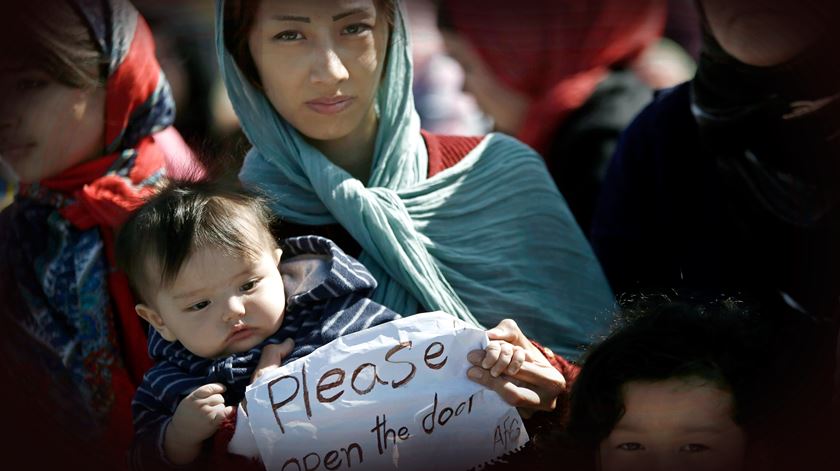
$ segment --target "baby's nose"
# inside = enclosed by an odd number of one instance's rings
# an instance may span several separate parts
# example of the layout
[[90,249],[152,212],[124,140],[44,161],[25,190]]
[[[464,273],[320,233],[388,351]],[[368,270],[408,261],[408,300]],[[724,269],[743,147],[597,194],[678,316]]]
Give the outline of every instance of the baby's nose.
[[235,321],[245,316],[246,310],[245,312],[244,304],[239,296],[233,296],[228,299],[224,318],[225,322]]

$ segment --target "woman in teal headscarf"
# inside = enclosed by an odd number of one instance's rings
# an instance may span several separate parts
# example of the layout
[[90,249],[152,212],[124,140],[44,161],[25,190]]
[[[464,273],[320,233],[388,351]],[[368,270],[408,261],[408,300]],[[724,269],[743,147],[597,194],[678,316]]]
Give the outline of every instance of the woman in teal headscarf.
[[404,314],[438,309],[477,325],[493,326],[505,317],[515,317],[526,334],[571,359],[610,323],[613,298],[602,271],[540,158],[534,151],[513,138],[497,133],[474,139],[441,137],[422,133],[411,93],[412,66],[404,20],[395,1],[377,0],[307,2],[303,0],[217,0],[216,45],[226,87],[245,134],[253,145],[240,174],[241,181],[266,191],[283,223],[280,232],[299,231],[330,236],[367,266],[379,282],[374,299]]

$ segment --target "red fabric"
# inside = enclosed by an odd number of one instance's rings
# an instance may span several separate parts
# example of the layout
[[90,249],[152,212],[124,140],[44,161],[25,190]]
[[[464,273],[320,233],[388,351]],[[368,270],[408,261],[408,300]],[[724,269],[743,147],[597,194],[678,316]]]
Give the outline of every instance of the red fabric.
[[554,411],[554,426],[561,428],[565,428],[570,413],[571,403],[571,393],[572,387],[580,372],[580,366],[577,365],[556,354],[548,348],[543,346],[534,340],[530,340],[532,344],[537,347],[550,363],[564,376],[566,383],[565,389],[558,395]]
[[484,137],[480,136],[472,137],[435,135],[421,129],[421,134],[424,139],[427,148],[428,156],[428,177],[430,178],[441,171],[451,167],[459,162],[474,148],[479,144]]
[[556,354],[548,348],[543,346],[532,339],[531,343],[540,350],[546,358],[564,377],[566,381],[566,389],[569,390],[576,379],[580,371],[580,367],[574,363],[570,362],[561,356]]
[[139,14],[134,36],[128,52],[119,68],[109,78],[106,87],[107,92],[105,141],[108,146],[118,138],[126,127],[133,112],[149,98],[155,90],[160,76],[160,67],[154,54],[154,41],[150,30],[144,19]]
[[233,437],[236,425],[237,412],[235,411],[231,416],[223,421],[213,438],[212,447],[208,461],[202,468],[209,470],[225,470],[252,471],[264,471],[265,468],[260,461],[227,452],[227,448],[230,441]]
[[570,113],[585,102],[611,66],[631,62],[650,44],[658,38],[663,30],[666,10],[665,0],[529,0],[521,3],[508,0],[485,0],[479,3],[468,0],[447,0],[441,6],[454,31],[467,39],[497,78],[509,87],[531,98],[531,104],[517,137],[542,153],[546,152],[552,133]]
[[98,158],[90,161],[84,162],[66,170],[59,175],[41,181],[40,185],[51,190],[68,195],[72,195],[76,191],[96,178],[104,174],[115,161],[117,156],[115,154]]
[[[126,275],[121,271],[112,269],[108,276],[108,287],[112,302],[116,307],[116,316],[115,320],[117,339],[122,348],[125,368],[130,379],[131,393],[132,398],[137,385],[141,383],[144,373],[154,364],[148,353],[146,333],[134,308],[136,303]],[[111,268],[116,266],[115,244],[115,233],[103,229],[102,236],[109,264]]]
[[[61,215],[80,230],[99,228],[110,270],[107,281],[113,308],[114,341],[124,363],[111,366],[112,389],[114,394],[114,403],[107,418],[106,427],[114,451],[120,453],[128,448],[133,438],[133,431],[130,404],[143,375],[152,363],[148,355],[146,334],[134,309],[135,301],[126,277],[116,269],[114,249],[115,231],[154,189],[139,185],[165,167],[165,155],[150,135],[134,145],[136,156],[127,178],[113,174],[106,174],[119,157],[118,153],[107,155],[75,166],[52,178],[39,182],[40,186],[72,198],[72,203],[60,208]],[[106,85],[105,143],[110,144],[120,138],[134,112],[148,100],[155,90],[160,76],[160,68],[154,55],[154,45],[151,33],[143,18],[139,16],[130,48],[120,65],[110,76]]]
[[124,450],[129,450],[133,440],[134,434],[131,404],[136,390],[137,384],[125,369],[116,365],[111,367],[112,387],[114,395],[114,402],[108,415],[105,425],[105,436],[109,438],[110,453],[114,454],[111,461],[116,463],[125,462]]

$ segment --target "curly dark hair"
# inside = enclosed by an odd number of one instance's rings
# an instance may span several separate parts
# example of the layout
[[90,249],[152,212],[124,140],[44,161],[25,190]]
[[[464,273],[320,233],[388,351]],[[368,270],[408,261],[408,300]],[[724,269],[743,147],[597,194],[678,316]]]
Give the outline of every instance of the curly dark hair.
[[611,431],[624,414],[622,386],[632,381],[656,381],[678,378],[697,377],[732,393],[735,408],[733,418],[749,436],[758,426],[769,403],[771,374],[768,360],[771,355],[769,325],[737,302],[730,299],[703,304],[644,299],[620,313],[620,323],[609,336],[585,355],[583,366],[572,391],[569,434],[586,446],[595,448]]

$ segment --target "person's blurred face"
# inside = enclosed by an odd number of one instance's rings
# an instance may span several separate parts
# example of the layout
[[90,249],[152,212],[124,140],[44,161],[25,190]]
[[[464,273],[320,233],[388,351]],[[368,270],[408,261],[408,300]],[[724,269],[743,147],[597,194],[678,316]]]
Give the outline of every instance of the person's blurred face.
[[452,31],[444,31],[442,35],[447,53],[460,64],[464,72],[464,91],[473,95],[480,109],[493,119],[495,130],[516,135],[520,129],[530,102],[527,96],[508,86],[498,79],[468,40],[457,33]]
[[701,5],[713,34],[723,48],[730,54],[742,62],[756,66],[769,66],[781,64],[791,59],[811,45],[826,29],[825,15],[815,0],[701,0]]
[[374,103],[382,74],[387,46],[388,28],[387,19],[375,9],[374,0],[263,0],[257,10],[254,26],[249,35],[249,47],[267,97],[279,114],[306,137],[316,140],[335,140],[373,129],[376,119]]
[[75,165],[98,156],[104,147],[105,88],[78,89],[58,82],[41,70],[11,66],[0,71],[0,157],[11,167],[21,182],[31,183],[54,176]]
[[733,419],[734,405],[731,393],[721,389],[699,378],[686,378],[652,382],[633,381],[626,384],[622,389],[625,412],[610,434],[599,446],[599,462],[602,471],[671,471],[675,470],[736,471],[742,468],[746,446],[746,435]]

